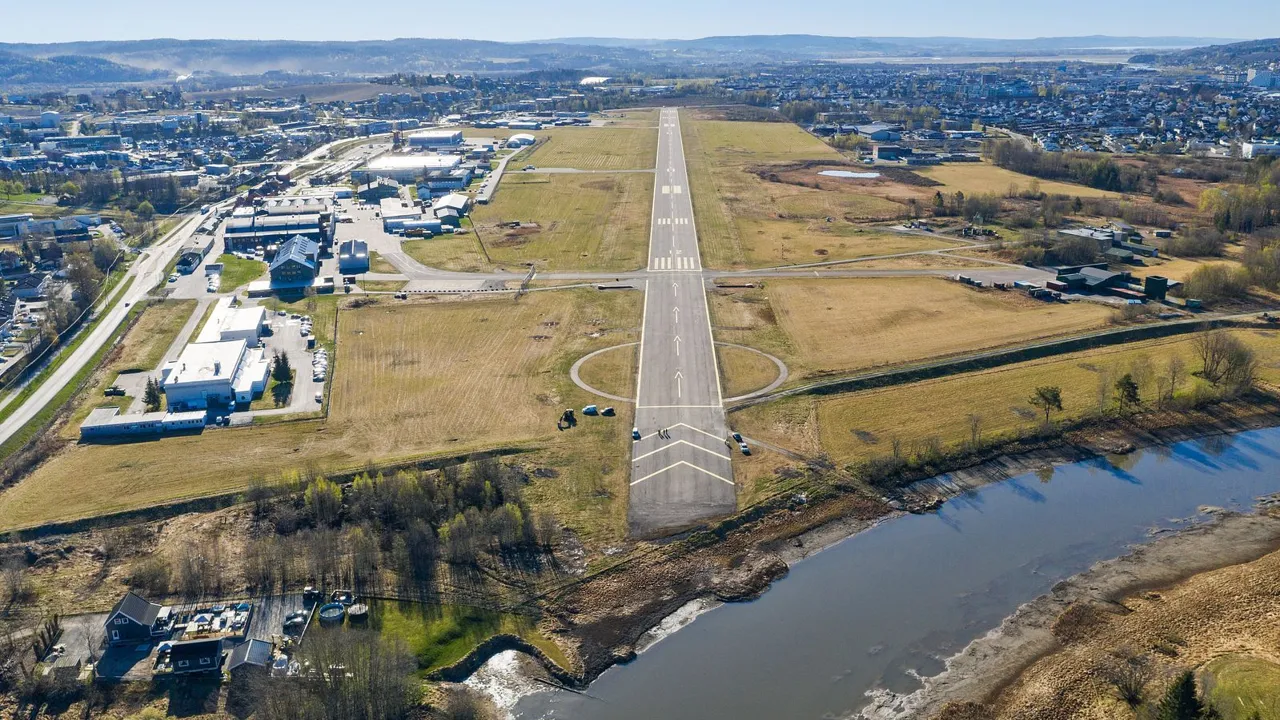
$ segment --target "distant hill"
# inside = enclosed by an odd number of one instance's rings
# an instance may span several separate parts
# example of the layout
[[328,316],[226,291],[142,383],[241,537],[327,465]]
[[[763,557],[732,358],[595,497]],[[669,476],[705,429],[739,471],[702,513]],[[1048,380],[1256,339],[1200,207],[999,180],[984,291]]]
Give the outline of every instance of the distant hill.
[[[96,41],[48,44],[0,43],[10,66],[19,66],[13,55],[51,64],[27,66],[13,76],[50,82],[82,82],[94,77],[106,82],[140,78],[141,69],[175,74],[216,73],[235,75],[257,75],[273,71],[347,76],[410,72],[524,72],[559,69],[611,72],[667,68],[692,62],[731,63],[888,56],[993,56],[1014,54],[1029,57],[1072,51],[1100,53],[1117,50],[1169,51],[1223,40],[1183,37],[1111,37],[1039,38],[1020,40],[959,38],[837,37],[814,35],[751,35],[711,37],[689,40],[653,39],[579,38],[510,43],[478,40],[408,38],[370,41],[180,40]],[[94,66],[82,60],[71,62],[79,71],[59,67],[66,55],[107,61]],[[50,72],[42,77],[41,66]]]
[[81,84],[134,82],[161,79],[168,76],[167,72],[160,70],[150,70],[124,65],[101,58],[83,55],[55,55],[48,57],[32,57],[0,50],[0,87],[63,86]]
[[1208,67],[1219,66],[1229,66],[1252,67],[1280,61],[1280,38],[1273,38],[1197,47],[1170,53],[1144,54],[1131,58],[1135,62],[1145,62],[1163,65]]
[[555,68],[608,68],[620,63],[646,62],[648,54],[640,50],[562,44],[518,43],[446,39],[402,39],[379,41],[293,41],[155,39],[134,41],[96,41],[50,44],[0,44],[0,50],[38,57],[66,54],[89,55],[132,66],[180,73],[209,72],[251,76],[271,71],[349,74],[381,74],[394,72],[501,71],[526,71]]

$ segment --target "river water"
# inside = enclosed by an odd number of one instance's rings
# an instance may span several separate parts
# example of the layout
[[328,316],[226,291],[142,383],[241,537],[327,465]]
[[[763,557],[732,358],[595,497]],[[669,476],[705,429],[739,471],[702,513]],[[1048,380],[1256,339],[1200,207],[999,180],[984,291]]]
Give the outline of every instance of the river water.
[[946,659],[998,625],[1020,605],[1049,590],[1052,585],[1159,533],[1202,519],[1202,505],[1248,510],[1258,497],[1280,491],[1280,428],[1190,441],[1115,458],[1066,465],[993,484],[947,502],[936,514],[904,516],[885,522],[806,559],[755,602],[725,605],[702,615],[631,662],[608,670],[582,696],[556,691],[528,695],[515,706],[516,717],[585,720],[824,719],[854,716],[868,702],[868,691],[909,692],[919,687],[919,677],[941,673]]

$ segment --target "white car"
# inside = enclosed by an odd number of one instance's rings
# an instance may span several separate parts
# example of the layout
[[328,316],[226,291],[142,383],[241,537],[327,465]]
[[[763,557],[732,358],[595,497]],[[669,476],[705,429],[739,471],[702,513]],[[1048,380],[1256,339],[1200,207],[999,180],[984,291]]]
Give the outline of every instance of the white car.
[[177,273],[173,273],[168,276],[168,283],[174,283],[179,279],[179,275]]

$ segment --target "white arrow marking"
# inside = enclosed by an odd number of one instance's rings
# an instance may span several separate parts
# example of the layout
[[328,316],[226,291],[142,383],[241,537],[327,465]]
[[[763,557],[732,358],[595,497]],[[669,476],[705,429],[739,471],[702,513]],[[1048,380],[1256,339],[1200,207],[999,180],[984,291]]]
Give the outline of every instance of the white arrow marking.
[[673,295],[678,297],[678,283],[673,282],[672,286],[673,290]]
[[674,318],[674,323],[678,323],[678,316],[679,310],[678,306],[673,308]]
[[674,339],[676,347],[676,355],[679,356],[680,354],[680,344],[681,340],[680,336],[676,335]]
[[674,378],[677,384],[677,393],[678,399],[682,394],[682,373],[678,370],[675,374]]

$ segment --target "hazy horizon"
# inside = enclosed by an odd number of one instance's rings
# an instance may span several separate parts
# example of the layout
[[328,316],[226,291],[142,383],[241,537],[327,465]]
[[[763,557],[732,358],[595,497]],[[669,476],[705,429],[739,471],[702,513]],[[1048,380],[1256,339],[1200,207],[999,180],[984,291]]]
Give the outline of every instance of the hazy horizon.
[[[1066,18],[1034,12],[1010,13],[1002,0],[979,0],[962,6],[940,0],[919,0],[907,17],[894,6],[870,6],[854,15],[834,0],[820,0],[783,11],[761,0],[715,0],[697,3],[657,0],[640,10],[615,3],[553,0],[534,6],[509,0],[493,0],[486,4],[483,23],[475,11],[459,11],[454,22],[439,9],[366,12],[336,0],[316,0],[305,8],[240,0],[226,0],[213,9],[170,5],[159,10],[151,0],[121,0],[109,5],[80,0],[64,0],[53,17],[47,8],[29,2],[4,10],[0,42],[23,43],[168,39],[351,41],[408,38],[489,40],[505,42],[536,42],[559,38],[694,39],[712,36],[808,34],[842,37],[955,37],[998,40],[1096,36],[1232,38],[1218,35],[1218,28],[1206,35],[1197,4],[1189,0],[1169,0],[1155,16],[1147,3],[1080,0]],[[1218,17],[1247,16],[1255,37],[1280,36],[1280,3],[1261,4],[1248,0],[1224,0],[1214,7]]]

